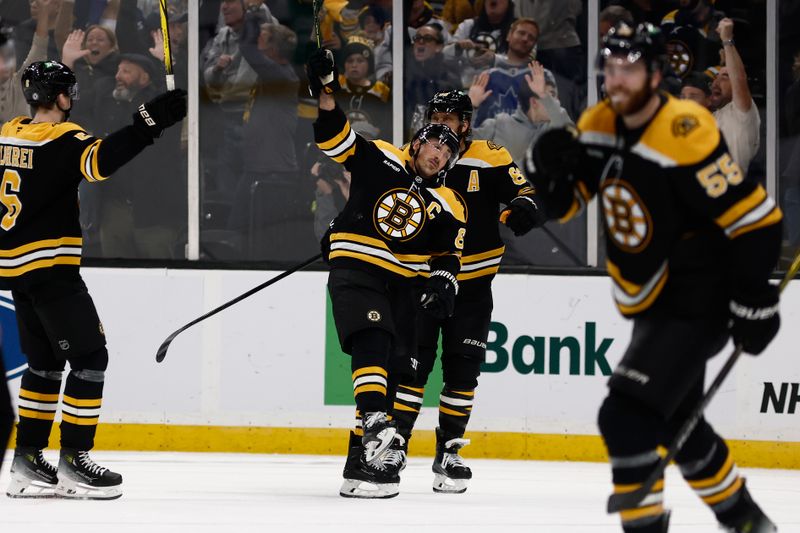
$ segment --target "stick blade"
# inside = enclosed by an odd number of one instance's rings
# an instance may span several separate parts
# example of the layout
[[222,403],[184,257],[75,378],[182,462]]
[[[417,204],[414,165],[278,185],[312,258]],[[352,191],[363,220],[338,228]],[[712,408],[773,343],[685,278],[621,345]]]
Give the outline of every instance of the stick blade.
[[176,336],[181,330],[175,332],[165,339],[160,346],[157,351],[156,356],[156,360],[159,364],[165,359],[169,346]]
[[625,509],[629,509],[634,507],[640,503],[646,495],[646,493],[642,493],[641,489],[629,492],[612,494],[607,501],[607,513],[612,514],[617,513]]

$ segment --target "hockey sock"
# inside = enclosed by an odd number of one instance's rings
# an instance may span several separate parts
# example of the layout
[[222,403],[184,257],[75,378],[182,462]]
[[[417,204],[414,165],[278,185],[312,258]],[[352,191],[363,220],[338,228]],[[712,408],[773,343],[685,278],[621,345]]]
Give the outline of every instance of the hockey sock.
[[[658,414],[650,411],[638,404],[636,400],[612,391],[604,401],[599,413],[598,423],[607,448],[612,469],[612,478],[615,493],[628,492],[637,490],[659,462],[660,458],[657,452],[658,438],[661,427]],[[621,510],[620,515],[624,531],[628,533],[645,533],[660,531],[659,527],[666,519],[663,503],[663,491],[664,481],[662,476],[654,485],[648,495],[635,507]]]
[[50,433],[58,406],[63,371],[39,371],[29,367],[23,375],[19,395],[19,421],[16,440],[16,447],[30,447],[38,449],[43,449],[47,447]]
[[683,460],[679,462],[679,467],[684,478],[697,494],[711,509],[721,523],[730,523],[738,517],[750,511],[750,506],[746,500],[740,497],[744,484],[744,480],[740,475],[726,444],[719,436],[713,434],[713,439],[706,448],[706,453],[698,459],[691,461]]
[[470,390],[456,390],[445,384],[440,395],[439,416],[439,426],[448,438],[459,438],[463,437],[471,414],[474,398],[474,389]]
[[390,334],[380,329],[367,329],[353,334],[351,356],[351,367],[355,402],[357,408],[362,415],[372,412],[388,412],[387,399],[388,374],[387,367],[389,351],[392,339]]
[[99,418],[104,382],[104,372],[99,370],[76,370],[72,369],[67,378],[62,407],[61,442],[62,449],[69,448],[86,451],[93,448],[95,435]]
[[423,400],[424,391],[424,387],[414,387],[407,385],[398,385],[393,405],[393,417],[396,423],[398,432],[408,441],[410,439],[414,426],[419,415]]

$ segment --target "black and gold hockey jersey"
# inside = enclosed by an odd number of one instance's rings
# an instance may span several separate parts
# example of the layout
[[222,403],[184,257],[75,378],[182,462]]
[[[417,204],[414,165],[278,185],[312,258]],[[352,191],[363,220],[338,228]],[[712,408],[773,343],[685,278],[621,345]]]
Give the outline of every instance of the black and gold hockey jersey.
[[3,125],[0,131],[0,201],[2,213],[0,220],[0,286],[6,286],[9,279],[25,275],[53,275],[53,269],[78,268],[81,259],[82,237],[79,221],[78,186],[81,180],[96,182],[103,180],[152,141],[135,134],[130,127],[119,131],[107,147],[100,146],[108,142],[89,135],[79,126],[73,123],[32,123],[29,117],[18,117]]
[[659,304],[682,315],[724,312],[731,292],[765,284],[775,266],[780,242],[782,213],[760,184],[745,179],[742,171],[732,159],[713,117],[708,111],[693,102],[662,95],[661,106],[653,118],[639,130],[628,130],[606,100],[584,112],[579,121],[580,139],[586,153],[576,177],[573,202],[561,221],[575,216],[591,197],[597,194],[605,230],[608,272],[614,283],[614,299],[623,316],[636,315]]
[[410,155],[408,149],[399,149],[383,141],[368,141],[354,132],[338,105],[333,111],[320,110],[314,126],[316,144],[325,154],[343,165],[351,174],[350,196],[340,215],[334,221],[330,235],[329,264],[333,267],[357,268],[411,279],[424,271],[443,269],[457,275],[466,231],[464,208],[453,191],[444,186],[426,187],[409,168]]
[[534,196],[534,190],[529,184],[507,150],[491,141],[477,140],[470,142],[454,167],[447,174],[445,182],[448,187],[454,190],[466,206],[467,216],[467,237],[462,258],[462,267],[458,279],[463,280],[492,277],[497,273],[505,248],[498,229],[499,209],[501,204],[508,205],[516,196]]

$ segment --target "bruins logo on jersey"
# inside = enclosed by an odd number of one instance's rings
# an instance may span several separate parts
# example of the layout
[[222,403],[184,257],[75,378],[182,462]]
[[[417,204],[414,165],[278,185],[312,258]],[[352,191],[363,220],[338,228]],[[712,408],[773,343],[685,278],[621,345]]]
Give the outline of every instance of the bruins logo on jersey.
[[414,237],[417,232],[423,225],[425,221],[425,212],[423,200],[414,192],[404,189],[393,189],[384,194],[376,203],[373,217],[376,228],[381,235],[389,239],[409,240]]
[[697,118],[691,115],[680,115],[673,120],[671,129],[674,136],[679,137],[677,136],[685,137],[700,125]]
[[648,211],[637,194],[629,184],[623,180],[615,179],[603,187],[602,196],[603,211],[609,235],[618,247],[627,252],[635,253],[645,249],[652,236],[652,219]]

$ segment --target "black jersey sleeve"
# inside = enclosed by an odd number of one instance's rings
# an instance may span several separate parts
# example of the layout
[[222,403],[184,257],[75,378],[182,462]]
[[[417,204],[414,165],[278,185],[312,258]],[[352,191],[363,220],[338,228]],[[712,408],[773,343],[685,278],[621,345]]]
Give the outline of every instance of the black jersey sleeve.
[[762,286],[773,272],[779,256],[782,231],[782,214],[780,209],[759,183],[746,179],[742,170],[732,158],[723,139],[720,134],[715,148],[699,163],[675,168],[674,184],[679,194],[694,213],[713,222],[731,242],[730,255],[724,259],[727,264],[725,269],[734,287],[740,290]]
[[359,157],[370,149],[372,144],[354,131],[344,113],[337,104],[333,110],[327,110],[319,109],[318,117],[313,125],[315,140],[317,145],[323,153],[335,161],[344,165],[347,170],[352,172]]
[[90,182],[96,182],[105,180],[144,149],[148,145],[153,143],[152,138],[139,132],[132,126],[128,126],[117,131],[102,139],[92,136],[75,125],[70,123],[66,123],[61,126],[64,132],[60,134],[59,140],[63,147],[62,155],[65,159],[64,163],[70,165],[77,165],[82,178]]

